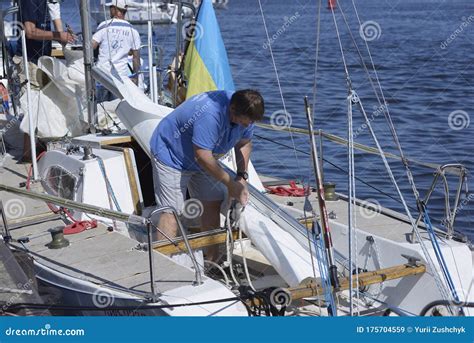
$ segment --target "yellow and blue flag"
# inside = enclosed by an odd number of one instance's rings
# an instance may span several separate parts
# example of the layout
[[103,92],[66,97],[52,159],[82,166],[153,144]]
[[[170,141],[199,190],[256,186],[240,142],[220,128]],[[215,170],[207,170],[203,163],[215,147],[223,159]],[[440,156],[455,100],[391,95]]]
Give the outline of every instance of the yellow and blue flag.
[[196,27],[187,51],[185,59],[185,72],[188,82],[186,99],[203,92],[215,90],[235,90],[234,84],[230,68],[226,51],[212,3],[212,0],[203,0],[198,13]]

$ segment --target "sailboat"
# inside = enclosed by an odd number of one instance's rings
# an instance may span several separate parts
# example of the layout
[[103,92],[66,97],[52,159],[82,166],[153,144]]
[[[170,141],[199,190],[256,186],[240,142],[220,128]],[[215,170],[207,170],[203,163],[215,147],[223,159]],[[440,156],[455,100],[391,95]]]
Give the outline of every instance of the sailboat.
[[[156,225],[160,213],[174,209],[153,207],[150,168],[150,139],[155,126],[174,109],[153,102],[128,79],[123,78],[110,67],[91,67],[92,76],[119,98],[110,106],[125,130],[107,135],[92,133],[54,142],[38,160],[37,183],[33,171],[27,175],[28,190],[13,186],[23,179],[21,173],[4,171],[5,181],[0,182],[4,234],[11,249],[25,252],[33,261],[37,280],[44,285],[59,291],[63,310],[73,309],[87,315],[167,315],[172,316],[323,315],[378,315],[389,312],[400,315],[440,314],[445,315],[471,315],[473,258],[469,245],[454,234],[430,229],[428,222],[414,227],[409,217],[355,198],[351,195],[336,194],[331,200],[321,187],[316,145],[312,137],[313,166],[318,186],[316,192],[306,187],[303,196],[291,208],[286,204],[287,198],[267,194],[262,178],[252,164],[249,169],[250,201],[243,211],[230,205],[223,209],[221,228],[210,232],[198,233],[199,206],[190,201],[191,214],[182,222],[174,210],[182,236],[154,242],[153,236],[160,229]],[[202,249],[212,245],[220,247],[226,258],[221,264],[203,260]],[[13,203],[29,214],[27,222],[18,217],[15,223],[8,219]],[[204,0],[196,19],[215,17],[211,1]],[[236,171],[235,158],[230,153],[219,161],[231,174]],[[360,99],[351,93],[349,105],[357,105]],[[314,138],[314,130],[309,117],[307,134]],[[343,144],[355,148],[351,138]],[[193,42],[195,50],[204,35]],[[14,168],[13,162],[6,160],[7,168]]]
[[[127,1],[128,7],[126,17],[127,21],[133,24],[145,24],[150,20],[150,16],[154,24],[175,24],[177,21],[178,11],[178,7],[176,4],[160,1],[136,0],[138,1]],[[104,7],[106,2],[102,0],[98,8],[91,10],[91,16],[99,23],[107,19],[108,19],[108,8]],[[189,11],[185,12],[189,15]]]

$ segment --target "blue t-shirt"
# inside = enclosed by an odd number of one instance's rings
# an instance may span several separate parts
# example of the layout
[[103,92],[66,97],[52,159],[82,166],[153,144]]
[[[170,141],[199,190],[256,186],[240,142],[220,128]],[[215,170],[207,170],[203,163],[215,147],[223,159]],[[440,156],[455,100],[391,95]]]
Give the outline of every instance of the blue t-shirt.
[[[46,31],[51,31],[50,22],[51,21],[46,0],[23,0],[19,2],[19,19],[23,24],[27,21],[35,23],[36,28]],[[52,42],[49,40],[36,40],[26,39],[26,43],[28,59],[30,62],[37,63],[40,56],[50,56],[51,52]],[[21,40],[19,40],[17,46],[16,55],[22,56],[22,47]]]
[[233,92],[229,91],[212,91],[194,96],[183,103],[161,121],[153,133],[150,143],[152,154],[159,160],[166,165],[179,170],[201,170],[195,159],[193,145],[212,151],[215,157],[219,157],[227,153],[242,139],[252,139],[254,124],[249,125],[246,129],[243,125],[231,123],[229,111],[230,102]]

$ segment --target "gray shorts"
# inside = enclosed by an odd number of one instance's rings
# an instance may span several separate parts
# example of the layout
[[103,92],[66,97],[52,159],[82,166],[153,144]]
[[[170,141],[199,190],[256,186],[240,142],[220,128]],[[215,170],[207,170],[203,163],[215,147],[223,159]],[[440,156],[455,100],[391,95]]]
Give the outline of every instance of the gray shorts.
[[[196,203],[200,209],[202,214],[202,202],[211,201],[221,201],[225,199],[227,190],[225,186],[211,176],[201,171],[183,171],[172,168],[153,158],[152,160],[155,197],[158,206],[169,206],[175,208],[179,215],[185,212],[196,209]],[[191,199],[186,200],[186,192],[188,189]]]

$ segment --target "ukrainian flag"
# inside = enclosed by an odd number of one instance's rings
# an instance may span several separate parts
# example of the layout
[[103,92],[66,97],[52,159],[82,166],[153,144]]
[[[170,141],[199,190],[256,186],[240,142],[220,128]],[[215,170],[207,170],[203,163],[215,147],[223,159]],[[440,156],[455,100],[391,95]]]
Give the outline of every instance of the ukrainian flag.
[[225,47],[221,35],[219,27],[212,3],[212,0],[203,0],[198,13],[196,27],[185,57],[185,73],[188,83],[186,99],[203,92],[215,90],[235,90]]

